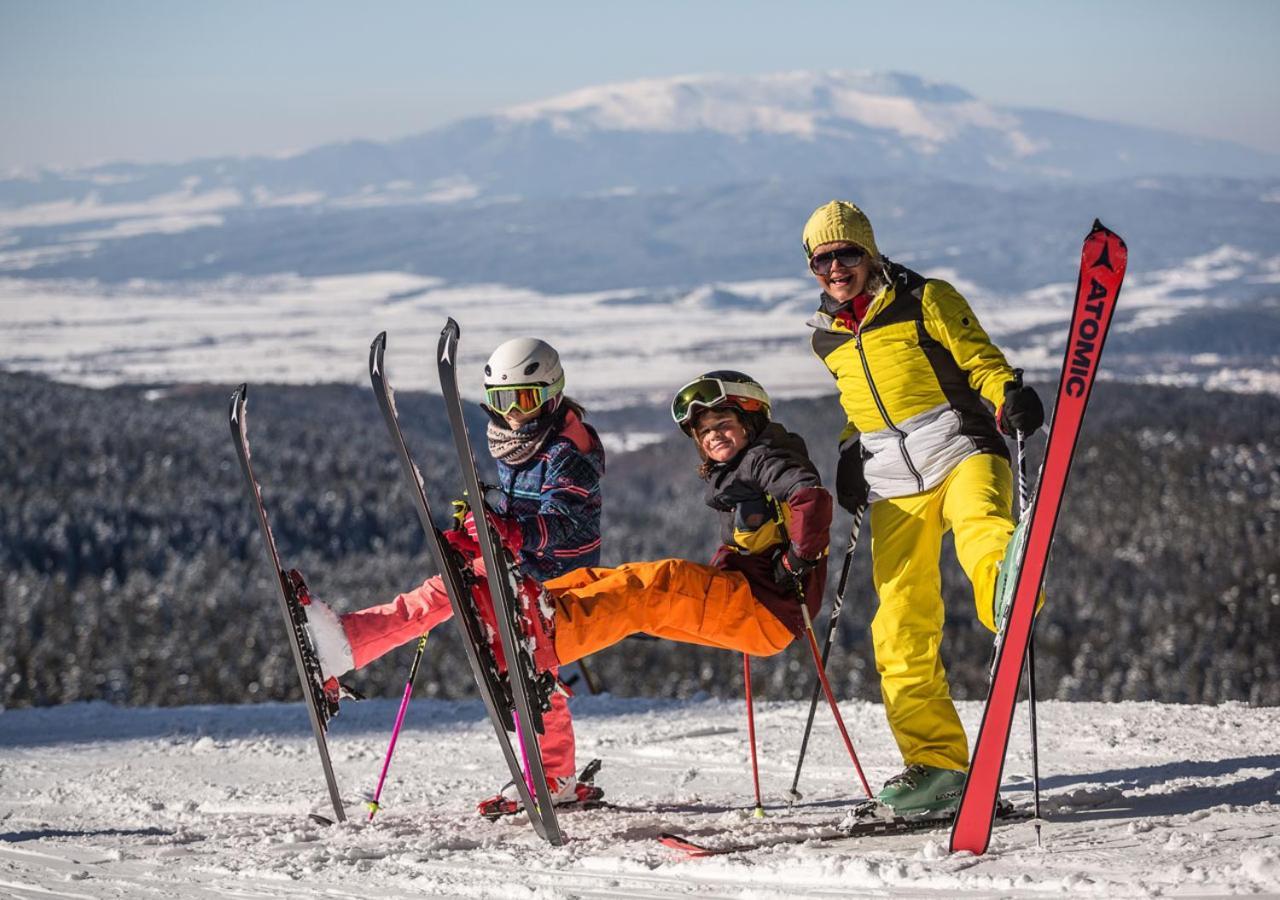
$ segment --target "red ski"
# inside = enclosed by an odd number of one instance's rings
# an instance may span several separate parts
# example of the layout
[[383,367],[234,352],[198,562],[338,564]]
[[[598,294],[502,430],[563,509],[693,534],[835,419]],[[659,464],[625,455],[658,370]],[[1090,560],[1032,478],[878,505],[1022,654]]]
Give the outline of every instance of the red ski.
[[950,850],[984,854],[990,841],[1009,735],[1039,595],[1073,455],[1127,264],[1126,242],[1096,220],[1084,243],[1077,291],[1064,362],[1035,497],[1027,514],[1030,518],[1007,622],[999,635],[990,689],[950,842]]

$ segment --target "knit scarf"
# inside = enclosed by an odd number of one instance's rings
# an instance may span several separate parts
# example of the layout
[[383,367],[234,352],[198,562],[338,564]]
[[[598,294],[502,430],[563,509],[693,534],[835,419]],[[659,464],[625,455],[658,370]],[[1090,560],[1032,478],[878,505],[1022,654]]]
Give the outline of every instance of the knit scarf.
[[501,426],[491,418],[486,432],[490,453],[494,459],[514,468],[522,465],[532,459],[541,449],[563,420],[563,415],[552,414],[547,416],[543,416],[514,430]]

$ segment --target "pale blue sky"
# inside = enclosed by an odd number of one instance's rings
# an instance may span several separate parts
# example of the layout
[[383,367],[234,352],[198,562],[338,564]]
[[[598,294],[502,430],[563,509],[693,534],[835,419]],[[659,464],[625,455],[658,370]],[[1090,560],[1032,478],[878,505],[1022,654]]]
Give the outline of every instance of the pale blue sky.
[[457,118],[604,82],[702,72],[751,74],[800,69],[898,70],[957,85],[994,104],[1042,107],[1233,140],[1280,154],[1280,3],[1273,0],[1079,0],[1006,0],[773,3],[712,0],[616,2],[389,2],[129,0],[0,0],[0,167],[78,164],[109,159],[172,160],[211,155],[284,152],[351,137],[386,138],[411,134]]

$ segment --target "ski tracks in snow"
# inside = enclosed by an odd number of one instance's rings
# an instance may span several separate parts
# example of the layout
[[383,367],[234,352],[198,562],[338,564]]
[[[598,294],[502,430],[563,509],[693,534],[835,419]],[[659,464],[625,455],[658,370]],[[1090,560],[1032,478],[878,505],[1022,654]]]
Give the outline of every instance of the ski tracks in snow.
[[[1280,709],[1042,702],[1041,741],[1045,820],[1042,849],[1026,821],[997,827],[988,855],[947,854],[945,832],[783,845],[724,857],[689,859],[656,843],[657,833],[674,829],[710,844],[779,835],[827,834],[861,796],[846,755],[828,722],[819,721],[800,788],[806,797],[792,810],[780,800],[793,773],[804,703],[762,703],[757,710],[767,818],[753,820],[742,701],[656,701],[585,697],[574,700],[580,759],[603,758],[600,781],[614,807],[563,814],[569,845],[552,849],[536,838],[523,816],[488,824],[473,814],[474,802],[494,789],[505,771],[479,704],[420,699],[412,707],[377,820],[367,824],[356,799],[375,779],[396,705],[391,700],[345,707],[330,734],[335,766],[352,819],[328,828],[306,818],[327,803],[303,709],[291,704],[122,710],[98,704],[0,712],[0,898],[169,898],[563,897],[1034,896],[1050,893],[1104,897],[1280,892],[1280,759],[1269,736],[1280,733]],[[843,704],[873,784],[894,773],[898,760],[878,705]],[[1024,715],[1012,735],[1004,793],[1021,806],[1031,802]],[[967,727],[975,727],[979,705],[967,702],[960,708]]]

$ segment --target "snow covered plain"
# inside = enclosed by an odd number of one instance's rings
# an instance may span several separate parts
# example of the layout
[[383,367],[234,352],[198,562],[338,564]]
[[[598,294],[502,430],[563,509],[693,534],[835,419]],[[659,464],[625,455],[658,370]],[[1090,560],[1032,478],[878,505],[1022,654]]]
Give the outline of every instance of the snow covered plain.
[[[761,836],[829,833],[859,797],[856,778],[824,710],[820,714],[795,809],[780,802],[791,780],[806,704],[777,701],[757,708],[767,818],[752,819],[743,702],[622,700],[605,696],[575,698],[580,764],[596,756],[605,762],[598,780],[617,807],[562,815],[568,845],[551,849],[536,838],[523,816],[489,824],[472,813],[474,800],[494,790],[505,771],[480,703],[418,700],[411,705],[377,819],[366,823],[358,797],[375,783],[397,704],[389,700],[347,705],[330,732],[336,770],[352,819],[328,828],[310,822],[307,812],[330,812],[304,711],[298,704],[133,710],[94,704],[0,712],[0,896],[19,898],[560,897],[1090,896],[1094,897],[1280,895],[1280,709],[1051,702],[1040,703],[1043,846],[1027,821],[997,827],[988,855],[948,854],[946,832],[783,845],[753,853],[691,860],[656,843],[657,833],[672,829],[711,843]],[[873,785],[895,772],[898,760],[878,704],[847,702],[842,708]],[[1004,779],[1006,797],[1030,805],[1030,760],[1025,711],[1019,711]],[[972,734],[980,704],[961,703],[961,715]]]
[[[508,285],[456,285],[437,278],[395,271],[321,277],[279,276],[184,282],[133,281],[111,287],[97,282],[0,278],[0,365],[85,384],[189,382],[341,382],[367,384],[367,347],[379,330],[389,332],[388,360],[399,388],[436,389],[432,354],[447,315],[461,322],[464,389],[471,397],[480,393],[479,370],[491,347],[517,333],[534,333],[553,342],[568,362],[569,391],[596,407],[650,401],[665,403],[673,386],[712,368],[747,368],[777,396],[811,395],[831,391],[830,376],[809,351],[807,320],[817,299],[811,280],[786,278],[653,290],[632,289],[555,295]],[[1114,328],[1118,334],[1162,326],[1183,316],[1231,306],[1221,295],[1242,286],[1264,287],[1280,281],[1280,258],[1265,258],[1226,246],[1170,270],[1130,273]],[[1000,295],[942,269],[929,274],[951,280],[968,296],[987,329],[1031,376],[1051,380],[1058,373],[1075,281],[1051,283],[1020,295]],[[1280,393],[1280,372],[1273,360],[1247,363],[1211,355],[1111,355],[1106,368],[1111,377]]]

